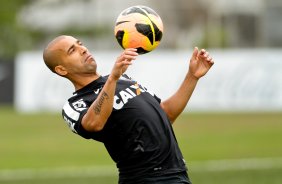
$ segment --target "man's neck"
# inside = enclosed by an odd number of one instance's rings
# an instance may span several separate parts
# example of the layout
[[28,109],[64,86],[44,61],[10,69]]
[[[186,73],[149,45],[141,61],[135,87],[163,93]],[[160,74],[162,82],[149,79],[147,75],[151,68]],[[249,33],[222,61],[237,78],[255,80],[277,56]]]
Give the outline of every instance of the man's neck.
[[75,88],[75,92],[76,91],[82,88],[92,82],[100,77],[100,75],[99,74],[95,74],[97,75],[87,76],[80,77],[74,80],[71,80],[71,81],[73,84]]

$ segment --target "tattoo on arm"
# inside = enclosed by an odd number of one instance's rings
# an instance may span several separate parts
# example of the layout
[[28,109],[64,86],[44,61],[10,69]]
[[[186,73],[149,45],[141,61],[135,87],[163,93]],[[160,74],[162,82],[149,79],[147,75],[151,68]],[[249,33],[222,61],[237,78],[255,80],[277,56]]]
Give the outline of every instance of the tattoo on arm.
[[93,108],[96,115],[99,115],[101,111],[101,108],[103,104],[105,99],[109,99],[109,97],[107,93],[103,91],[100,93],[102,93],[101,96],[97,99],[97,101],[98,99],[97,104],[95,104]]

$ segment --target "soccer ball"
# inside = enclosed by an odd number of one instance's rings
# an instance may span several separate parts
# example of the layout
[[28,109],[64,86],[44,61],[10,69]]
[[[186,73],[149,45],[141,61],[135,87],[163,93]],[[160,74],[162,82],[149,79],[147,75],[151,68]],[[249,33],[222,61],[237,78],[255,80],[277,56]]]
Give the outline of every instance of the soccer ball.
[[132,6],[122,11],[118,17],[116,21],[115,28],[114,33],[115,31],[115,36],[120,46],[125,49],[128,48],[136,48],[139,54],[144,54],[149,52],[155,49],[159,44],[161,40],[163,33],[163,24],[161,19],[159,15],[155,11],[148,7],[144,6]]

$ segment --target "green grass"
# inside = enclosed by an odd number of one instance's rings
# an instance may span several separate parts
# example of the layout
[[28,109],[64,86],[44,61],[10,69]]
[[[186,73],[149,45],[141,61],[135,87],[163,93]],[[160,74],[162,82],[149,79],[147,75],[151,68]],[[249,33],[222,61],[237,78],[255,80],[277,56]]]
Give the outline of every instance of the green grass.
[[60,167],[61,166],[70,166],[97,165],[112,164],[112,162],[105,150],[104,146],[100,143],[83,139],[75,134],[72,133],[62,119],[60,114],[17,114],[12,111],[3,111],[1,108],[1,114],[0,144],[1,150],[0,165],[0,169],[32,168]]
[[254,113],[246,114],[242,113],[230,114],[186,114],[181,116],[175,126],[176,136],[177,136],[181,147],[185,155],[191,160],[205,160],[216,159],[239,158],[268,157],[282,157],[282,148],[281,144],[282,136],[281,132],[282,130],[282,113]]
[[191,173],[193,184],[281,184],[281,178],[282,180],[281,172],[282,174],[282,169],[269,169],[265,170],[249,170],[231,171],[213,172]]
[[[282,167],[258,169],[212,171],[202,170],[193,171],[193,163],[212,160],[251,158],[282,158],[282,148],[281,144],[282,136],[282,112],[275,113],[185,113],[177,120],[173,126],[180,146],[190,169],[189,173],[194,184],[203,184],[207,183],[216,184],[224,183],[230,184],[237,183],[244,184],[255,183],[259,184],[268,183],[274,184],[282,181]],[[84,139],[72,133],[62,119],[60,114],[41,113],[39,114],[20,114],[15,112],[12,108],[0,107],[0,146],[1,150],[0,155],[0,171],[9,169],[13,170],[26,168],[33,169],[67,167],[111,166],[115,166],[102,144],[94,141]],[[112,176],[96,176],[64,178],[39,178],[1,181],[1,174],[0,177],[0,183],[18,184],[49,183],[55,184],[94,183],[104,184],[117,182],[117,177],[114,173]]]
[[[193,184],[271,184],[281,184],[281,175],[282,169],[277,170],[269,169],[270,170],[254,171],[235,171],[215,172],[192,173]],[[69,178],[47,179],[37,179],[29,180],[31,179],[16,181],[5,181],[5,184],[51,184],[49,183],[56,184],[112,184],[117,183],[117,176],[106,177],[100,176],[102,177],[93,177],[83,178],[85,177],[77,178]]]
[[117,183],[117,177],[113,176],[111,177],[93,177],[83,178],[67,178],[49,179],[34,179],[30,180],[30,179],[18,181],[5,181],[5,184],[51,184],[49,183],[56,184],[95,184],[113,184]]

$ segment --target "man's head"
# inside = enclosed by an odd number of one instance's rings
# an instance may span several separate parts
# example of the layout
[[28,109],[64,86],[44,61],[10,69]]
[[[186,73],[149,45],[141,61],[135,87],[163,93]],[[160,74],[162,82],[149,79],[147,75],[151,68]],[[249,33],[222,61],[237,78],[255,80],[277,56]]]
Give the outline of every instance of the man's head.
[[89,52],[87,48],[83,45],[81,41],[71,36],[62,35],[57,37],[48,44],[43,53],[43,58],[45,63],[50,70],[55,73],[59,75],[67,78],[71,80],[76,80],[77,77],[82,76],[96,75],[96,70],[97,66],[95,60]]

